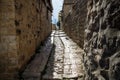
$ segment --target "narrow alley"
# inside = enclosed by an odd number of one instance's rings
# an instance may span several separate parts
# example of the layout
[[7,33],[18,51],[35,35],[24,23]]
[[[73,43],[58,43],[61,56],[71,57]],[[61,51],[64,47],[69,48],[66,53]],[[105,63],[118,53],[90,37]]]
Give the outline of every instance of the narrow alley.
[[[50,51],[48,49],[48,47],[49,45],[44,46],[42,47],[47,47],[47,48],[44,48],[49,51],[50,55],[49,53],[50,56],[43,59],[41,55],[43,53],[37,54],[37,55],[28,66],[23,74],[23,76],[24,80],[41,80],[39,79],[46,80],[83,80],[84,74],[83,58],[82,58],[84,51],[74,42],[61,30],[55,30],[57,31],[53,31],[50,38],[47,39],[51,39],[46,41],[50,41],[53,40],[53,48],[49,48],[53,50]],[[45,65],[44,66],[42,62],[43,60],[44,64],[46,63],[46,67]],[[46,55],[47,53],[46,51],[43,55]],[[42,70],[41,66],[43,66],[44,69]],[[51,42],[45,42],[48,44]],[[45,60],[47,59],[48,61]],[[40,60],[41,62],[39,62]],[[39,55],[41,56],[38,56]]]
[[120,80],[120,0],[0,0],[0,80]]
[[84,71],[82,61],[83,61],[82,57],[83,53],[83,50],[74,42],[62,31],[55,31],[54,40],[54,48],[51,55],[47,65],[47,67],[45,71],[45,74],[43,76],[43,80],[45,79],[50,80],[56,80],[60,79],[59,80],[67,79],[80,80],[77,78],[80,78],[84,76]]

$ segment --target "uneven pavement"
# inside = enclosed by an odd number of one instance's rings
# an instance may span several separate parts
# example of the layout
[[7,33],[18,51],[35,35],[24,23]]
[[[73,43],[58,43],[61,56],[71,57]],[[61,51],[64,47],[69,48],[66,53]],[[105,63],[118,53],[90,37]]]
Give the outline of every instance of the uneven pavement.
[[57,80],[55,79],[62,79],[63,75],[63,71],[64,63],[63,65],[64,61],[64,46],[59,36],[59,32],[57,31],[56,30],[54,37],[54,49],[53,49],[50,57],[48,61],[47,67],[45,71],[45,74],[43,76],[43,80],[45,79],[49,80],[50,78],[52,80],[53,79]]
[[[47,42],[46,42],[49,47],[45,46],[44,48],[39,55],[37,55],[34,59],[28,66],[23,74],[24,79],[27,80],[84,80],[84,73],[83,60],[82,56],[84,52],[78,45],[74,42],[61,30],[57,31],[53,31],[53,34],[52,32],[50,39],[49,37]],[[45,50],[46,48],[47,50],[47,51]],[[45,57],[43,58],[42,58],[43,56]],[[51,42],[48,41],[53,41]],[[45,56],[43,55],[47,55]],[[29,73],[29,77],[28,75]],[[44,54],[43,53],[44,51]]]

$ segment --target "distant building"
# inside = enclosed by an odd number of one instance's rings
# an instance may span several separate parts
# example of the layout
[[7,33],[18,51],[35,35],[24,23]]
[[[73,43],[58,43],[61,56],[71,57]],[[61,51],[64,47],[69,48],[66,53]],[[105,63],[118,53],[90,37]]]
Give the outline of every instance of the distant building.
[[56,24],[52,24],[52,30],[56,30]]
[[73,5],[76,0],[64,0],[63,7],[63,13],[65,19],[66,17],[70,11]]
[[59,29],[62,29],[63,23],[63,12],[62,9],[59,13],[58,18]]

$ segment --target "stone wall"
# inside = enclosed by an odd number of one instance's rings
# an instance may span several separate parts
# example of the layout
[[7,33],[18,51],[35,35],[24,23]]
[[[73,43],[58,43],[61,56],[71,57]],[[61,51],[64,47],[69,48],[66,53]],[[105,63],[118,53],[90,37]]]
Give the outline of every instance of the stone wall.
[[51,11],[52,9],[50,4],[49,6],[49,1],[45,2],[42,0],[31,0],[33,1],[25,0],[0,0],[0,80],[17,80],[18,75],[20,71],[24,68],[26,64],[34,54],[37,48],[51,32]]
[[77,0],[75,4],[76,5],[73,5],[71,12],[67,14],[67,18],[66,16],[63,22],[64,24],[64,26],[63,27],[65,32],[76,42],[82,47],[84,48],[85,53],[83,59],[84,57],[84,64],[86,72],[85,76],[85,80],[120,80],[120,75],[119,77],[120,71],[120,30],[120,0],[89,0],[87,3],[87,0]]
[[56,24],[52,24],[52,30],[56,30]]
[[64,12],[63,11],[64,15],[63,13],[64,17],[65,18],[66,18],[69,12],[70,12],[75,1],[76,0],[64,0],[63,6],[63,10]]
[[15,17],[14,0],[0,0],[0,80],[4,80],[6,77],[7,76],[9,78],[16,74],[16,71],[14,71],[18,69],[18,62],[17,57],[18,59],[17,50],[17,42],[18,38],[16,36],[16,30],[15,30],[16,28],[14,22]]
[[120,44],[120,0],[90,0],[88,3],[88,7],[87,22],[85,32],[85,42],[84,46],[86,54],[85,55],[85,60],[86,74],[86,80],[120,80]]
[[[66,18],[64,15],[65,18],[63,22],[63,28],[66,33],[77,43],[78,43],[79,46],[83,48],[84,42],[84,27],[86,24],[85,25],[87,13],[87,0],[77,0],[74,4],[73,6],[72,4],[71,12],[68,13]],[[63,12],[65,11],[64,9]],[[67,7],[66,8],[67,10]]]

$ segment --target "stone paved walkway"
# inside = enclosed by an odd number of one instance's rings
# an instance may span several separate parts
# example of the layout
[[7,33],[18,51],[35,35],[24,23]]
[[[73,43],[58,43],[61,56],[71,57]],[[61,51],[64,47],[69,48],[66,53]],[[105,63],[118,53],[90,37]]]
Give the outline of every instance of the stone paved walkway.
[[29,63],[22,75],[23,79],[24,80],[84,80],[84,71],[82,59],[82,56],[84,52],[81,48],[66,35],[63,31],[59,30],[60,31],[53,31],[51,35],[47,40],[45,44],[40,50],[40,52],[36,54],[34,59]]
[[70,39],[69,37],[65,36],[66,37],[61,37],[63,43],[65,47],[64,54],[64,73],[63,78],[68,78],[77,79],[83,77],[84,76],[83,72],[84,73],[83,63],[83,59],[82,56],[84,52],[81,48],[79,48],[77,44]]
[[53,42],[54,40],[54,49],[52,51],[50,58],[48,62],[47,67],[45,71],[45,75],[43,75],[43,80],[47,79],[48,80],[53,79],[57,80],[55,79],[62,79],[63,77],[63,66],[64,60],[63,62],[64,58],[63,59],[64,55],[64,45],[63,45],[61,40],[59,36],[59,34],[60,33],[56,32],[54,38]]
[[45,73],[43,76],[43,80],[84,80],[83,78],[84,74],[84,70],[82,60],[83,51],[82,49],[78,47],[78,45],[74,42],[67,36],[66,35],[64,32],[60,31],[56,31],[54,38],[54,50],[53,50],[46,68]]

